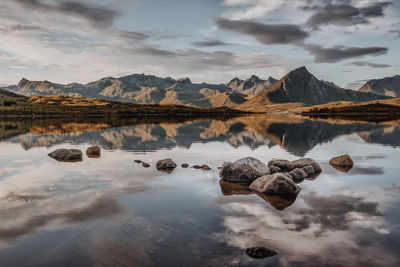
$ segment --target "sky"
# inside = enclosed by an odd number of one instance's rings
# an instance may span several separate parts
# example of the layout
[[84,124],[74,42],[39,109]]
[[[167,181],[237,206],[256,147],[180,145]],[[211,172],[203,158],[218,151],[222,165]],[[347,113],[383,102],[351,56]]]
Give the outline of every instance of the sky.
[[153,74],[162,77],[188,77],[194,82],[226,83],[236,76],[244,80],[254,74],[264,79],[270,76],[279,79],[292,69],[303,66],[319,78],[334,82],[340,86],[356,88],[367,80],[392,76],[400,73],[400,0],[184,0],[0,0],[0,85],[16,84],[24,77],[30,80],[47,80],[59,83],[81,82],[85,83],[109,76],[117,77],[137,73]]

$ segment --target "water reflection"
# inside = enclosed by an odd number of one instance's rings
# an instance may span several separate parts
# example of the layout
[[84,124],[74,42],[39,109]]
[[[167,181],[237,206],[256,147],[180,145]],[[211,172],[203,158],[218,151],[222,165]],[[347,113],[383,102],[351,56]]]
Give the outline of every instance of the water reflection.
[[[202,119],[181,118],[175,121],[167,119],[107,118],[0,121],[0,266],[265,266],[399,266],[398,250],[400,243],[398,201],[400,194],[396,161],[400,152],[392,146],[398,145],[398,126],[346,122],[338,124],[280,116],[249,116],[236,118]],[[322,175],[301,183],[302,191],[297,197],[258,195],[250,191],[247,185],[219,182],[217,167],[223,163],[252,155],[266,163],[273,158],[295,159],[305,154],[316,159],[323,167]],[[50,152],[61,147],[85,150],[92,145],[99,145],[103,150],[100,158],[93,159],[84,154],[83,162],[71,163],[56,162],[46,155]],[[352,154],[355,167],[347,173],[341,173],[328,164],[330,158],[345,153]],[[257,260],[245,255],[245,249],[251,247],[267,247],[277,252],[275,257]],[[156,161],[170,156],[179,166],[170,174],[156,171]],[[206,172],[190,168],[181,168],[182,163],[209,165],[212,170]],[[135,158],[151,164],[150,169],[134,162]]]
[[172,121],[168,118],[158,118],[153,121],[149,118],[142,120],[127,118],[107,118],[73,119],[72,123],[66,119],[53,119],[10,121],[0,121],[0,140],[9,139],[13,142],[19,142],[23,148],[27,150],[36,147],[47,147],[68,142],[72,144],[90,143],[109,150],[116,149],[140,151],[155,151],[161,149],[170,149],[176,147],[184,147],[189,148],[194,143],[200,142],[205,143],[215,141],[226,142],[235,147],[246,146],[253,149],[263,146],[271,147],[275,145],[279,145],[289,152],[297,156],[303,156],[317,145],[329,142],[340,136],[356,133],[367,142],[395,146],[400,144],[400,130],[398,126],[361,123],[344,123],[336,124],[320,121],[312,121],[296,117],[278,116],[263,116],[259,115],[215,120],[207,119],[190,120],[189,118]]

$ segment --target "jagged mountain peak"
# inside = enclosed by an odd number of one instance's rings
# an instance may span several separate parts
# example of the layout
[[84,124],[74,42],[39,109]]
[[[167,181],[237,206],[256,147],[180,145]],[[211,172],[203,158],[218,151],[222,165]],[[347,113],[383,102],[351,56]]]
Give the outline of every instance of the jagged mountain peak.
[[175,82],[182,84],[192,84],[191,80],[187,77],[183,77],[185,78],[180,78]]

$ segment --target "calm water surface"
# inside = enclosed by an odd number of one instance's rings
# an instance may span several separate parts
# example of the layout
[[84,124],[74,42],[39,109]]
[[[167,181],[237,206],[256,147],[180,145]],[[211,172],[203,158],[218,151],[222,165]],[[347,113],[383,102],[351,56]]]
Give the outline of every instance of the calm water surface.
[[[33,120],[25,121],[7,120],[0,123],[0,266],[400,266],[400,148],[400,128],[389,124],[385,125],[340,122],[336,124],[280,117],[253,116],[223,120],[199,119],[190,121],[119,119],[110,118]],[[316,159],[323,168],[323,173],[314,180],[306,180],[300,184],[302,190],[295,201],[270,197],[262,198],[249,192],[219,183],[218,167],[225,161],[232,161],[249,156],[268,162],[273,158],[294,159],[308,157]],[[57,148],[76,148],[85,151],[89,145],[99,145],[102,149],[101,158],[93,159],[84,155],[83,162],[71,163],[58,162],[46,155]],[[328,164],[329,158],[348,152],[355,160],[355,166],[349,173],[341,173]],[[266,246],[278,252],[277,256],[260,260],[251,259],[243,252],[247,247]],[[156,161],[165,158],[172,158],[179,166],[170,174],[155,170]],[[196,164],[208,164],[213,170],[207,171],[180,168],[181,163]],[[136,158],[152,164],[148,169],[133,162]]]

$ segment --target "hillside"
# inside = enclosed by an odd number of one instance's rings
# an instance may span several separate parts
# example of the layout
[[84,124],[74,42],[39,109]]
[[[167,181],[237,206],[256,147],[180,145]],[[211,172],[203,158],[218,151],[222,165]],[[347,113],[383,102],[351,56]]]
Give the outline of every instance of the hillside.
[[345,101],[341,102],[335,102],[322,105],[319,105],[299,110],[303,116],[319,117],[340,118],[346,119],[370,121],[377,122],[392,121],[400,119],[400,98],[394,98],[390,99],[384,100],[379,100],[361,103],[349,102]]
[[137,104],[125,102],[119,102],[102,99],[65,96],[40,96],[26,97],[0,89],[0,116],[29,116],[52,115],[132,115],[145,115],[149,114],[160,115],[172,115],[176,116],[183,115],[222,115],[237,114],[241,112],[226,107],[216,108],[203,108],[178,105],[146,104]]
[[365,83],[358,91],[361,92],[370,92],[382,95],[394,97],[400,97],[400,75],[396,75],[392,77],[388,77],[381,79],[377,79],[371,80]]
[[65,96],[101,98],[109,100],[136,103],[146,103],[175,104],[203,107],[219,107],[224,106],[232,108],[244,102],[249,98],[271,86],[276,80],[272,78],[265,80],[260,79],[254,76],[247,80],[241,80],[237,79],[236,83],[231,82],[227,84],[210,84],[204,83],[198,84],[192,83],[189,78],[174,79],[169,77],[165,78],[160,78],[152,75],[138,74],[131,75],[117,78],[109,77],[85,84],[73,83],[64,85],[45,81],[30,81],[24,78],[15,86],[10,86],[4,89],[27,96],[32,96],[61,95]]
[[378,95],[373,93],[356,92],[352,90],[339,88],[328,83],[318,79],[310,73],[308,71],[304,66],[290,72],[270,88],[235,108],[243,110],[250,110],[267,111],[275,104],[290,103],[289,106],[296,106],[303,105],[308,106],[322,104],[337,101],[349,101],[360,102],[381,99],[386,99],[390,97]]

